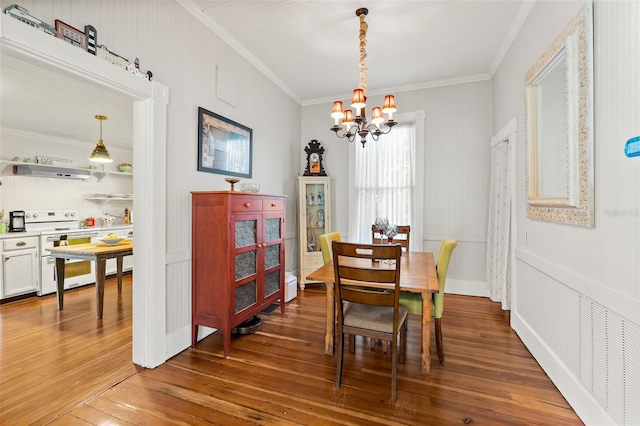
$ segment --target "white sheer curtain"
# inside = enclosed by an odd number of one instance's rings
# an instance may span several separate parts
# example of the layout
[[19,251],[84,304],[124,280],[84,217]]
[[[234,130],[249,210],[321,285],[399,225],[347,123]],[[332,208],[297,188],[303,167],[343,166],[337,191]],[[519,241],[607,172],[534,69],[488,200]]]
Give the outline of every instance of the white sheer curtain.
[[357,242],[371,243],[371,226],[375,221],[376,217],[387,217],[391,224],[402,225],[412,225],[414,221],[413,215],[414,209],[416,142],[415,131],[415,122],[411,121],[397,124],[389,134],[381,136],[378,141],[374,141],[369,137],[363,149],[358,139],[355,143],[355,210],[356,220],[351,222],[356,224],[355,229],[349,229],[350,239]]
[[509,140],[505,139],[494,144],[491,150],[491,166],[490,197],[486,268],[486,277],[491,299],[496,302],[501,302],[502,309],[507,310],[511,308],[510,256],[511,202],[511,185],[510,176],[511,170],[509,150]]

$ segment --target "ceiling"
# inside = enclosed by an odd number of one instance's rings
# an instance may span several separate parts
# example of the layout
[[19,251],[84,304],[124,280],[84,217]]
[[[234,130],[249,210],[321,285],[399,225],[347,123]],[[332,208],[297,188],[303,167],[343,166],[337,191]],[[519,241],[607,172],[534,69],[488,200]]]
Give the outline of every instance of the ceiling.
[[437,1],[433,0],[335,1],[250,0],[244,1],[211,0],[187,0],[180,3],[252,62],[291,96],[303,105],[350,98],[359,81],[359,20],[354,11],[365,6],[369,11],[366,20],[368,25],[366,65],[368,69],[367,81],[369,95],[384,94],[467,81],[487,80],[491,77],[531,7],[533,1],[519,0]]
[[[308,105],[340,99],[347,102],[359,81],[359,20],[354,11],[361,7],[368,7],[367,83],[369,95],[384,94],[448,84],[490,79],[533,3],[525,0],[489,1],[459,1],[411,0],[360,1],[226,0],[181,0],[180,4],[239,52],[301,105]],[[133,131],[131,102],[105,90],[41,68],[4,55],[0,65],[1,127],[96,144],[99,137],[99,122],[93,117],[98,114],[109,117],[103,125],[103,138],[108,148],[130,149]],[[31,76],[27,82],[23,75]]]

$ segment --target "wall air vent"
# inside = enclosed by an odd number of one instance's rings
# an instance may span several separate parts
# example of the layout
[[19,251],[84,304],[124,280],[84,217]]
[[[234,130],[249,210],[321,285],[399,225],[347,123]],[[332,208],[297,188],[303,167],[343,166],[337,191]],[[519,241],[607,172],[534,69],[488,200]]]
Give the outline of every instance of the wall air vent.
[[640,425],[640,350],[640,327],[608,310],[604,307],[583,296],[579,296],[579,380],[618,425]]

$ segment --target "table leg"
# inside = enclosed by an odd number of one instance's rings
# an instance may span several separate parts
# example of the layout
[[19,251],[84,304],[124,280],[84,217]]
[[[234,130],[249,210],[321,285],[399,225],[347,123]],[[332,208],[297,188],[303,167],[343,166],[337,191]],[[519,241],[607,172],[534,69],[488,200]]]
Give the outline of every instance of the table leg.
[[103,316],[104,296],[105,279],[106,267],[106,259],[96,260],[96,302],[97,318],[101,320]]
[[431,361],[430,350],[431,322],[432,322],[431,301],[431,293],[427,291],[422,293],[422,320],[421,318],[422,328],[421,332],[422,336],[421,367],[421,374],[429,374]]
[[64,294],[65,265],[65,258],[56,258],[56,270],[57,292],[58,306],[58,310],[63,310]]
[[120,294],[122,293],[122,289],[123,269],[123,256],[119,256],[116,258],[117,266],[117,275],[118,293]]
[[334,289],[334,283],[328,282],[326,284],[326,322],[325,345],[325,354],[334,355],[335,312]]

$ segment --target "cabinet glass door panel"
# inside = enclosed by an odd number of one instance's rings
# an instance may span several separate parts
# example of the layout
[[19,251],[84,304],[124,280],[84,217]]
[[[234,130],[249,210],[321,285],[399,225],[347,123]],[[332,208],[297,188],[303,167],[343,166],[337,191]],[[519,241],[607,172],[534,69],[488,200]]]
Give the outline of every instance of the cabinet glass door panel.
[[267,218],[265,221],[265,236],[264,240],[267,242],[281,239],[281,228],[282,230],[281,222],[281,218]]
[[264,297],[267,297],[275,293],[280,290],[280,269],[278,269],[265,275],[265,293]]
[[307,240],[306,251],[311,252],[320,251],[320,247],[318,237],[325,233],[325,185],[321,183],[308,183],[304,187],[306,212],[305,216],[307,232],[306,236]]
[[235,313],[241,312],[243,310],[253,305],[257,302],[257,284],[256,279],[245,284],[236,287],[235,292]]
[[280,244],[275,244],[265,248],[265,269],[270,269],[281,264],[280,256]]
[[250,220],[239,220],[235,222],[235,247],[239,248],[257,244],[257,220],[252,219]]
[[257,254],[256,250],[252,250],[246,252],[235,254],[235,281],[238,281],[257,273]]

